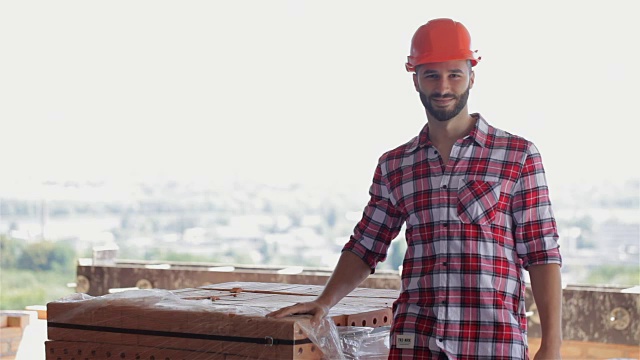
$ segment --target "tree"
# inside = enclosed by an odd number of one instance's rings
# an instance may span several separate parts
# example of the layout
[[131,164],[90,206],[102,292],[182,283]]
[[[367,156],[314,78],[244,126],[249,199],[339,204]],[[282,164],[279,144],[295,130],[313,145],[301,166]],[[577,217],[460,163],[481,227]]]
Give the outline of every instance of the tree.
[[8,237],[4,235],[0,235],[0,268],[16,268],[18,264],[18,261],[21,255],[24,250],[24,244],[18,240]]
[[67,269],[73,266],[75,255],[74,250],[67,245],[48,241],[37,242],[26,246],[17,261],[17,267],[21,269],[44,271],[51,270],[58,270]]

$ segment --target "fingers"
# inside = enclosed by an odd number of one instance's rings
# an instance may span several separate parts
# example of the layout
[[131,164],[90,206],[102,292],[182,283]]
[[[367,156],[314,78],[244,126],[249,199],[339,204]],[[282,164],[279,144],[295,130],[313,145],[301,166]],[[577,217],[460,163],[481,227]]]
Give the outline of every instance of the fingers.
[[266,315],[266,317],[278,318],[282,318],[290,315],[301,314],[308,314],[313,315],[310,320],[311,326],[317,326],[322,323],[322,322],[329,312],[329,309],[318,304],[314,302],[309,302],[305,303],[300,303],[277,310]]
[[315,326],[320,325],[326,314],[324,312],[320,311],[316,312],[310,321],[313,326]]
[[310,305],[310,303],[299,303],[294,305],[286,307],[270,313],[265,316],[267,317],[280,318],[296,314],[313,314],[312,309],[313,311],[313,306]]

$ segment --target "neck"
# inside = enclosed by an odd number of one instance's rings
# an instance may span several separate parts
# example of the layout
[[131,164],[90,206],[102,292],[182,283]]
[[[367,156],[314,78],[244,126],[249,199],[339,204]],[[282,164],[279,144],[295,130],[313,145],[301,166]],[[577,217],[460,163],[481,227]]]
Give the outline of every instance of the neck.
[[453,143],[457,140],[465,137],[472,131],[476,124],[476,119],[469,114],[466,106],[458,115],[446,121],[440,121],[434,118],[427,112],[428,123],[430,140],[437,145],[445,143]]

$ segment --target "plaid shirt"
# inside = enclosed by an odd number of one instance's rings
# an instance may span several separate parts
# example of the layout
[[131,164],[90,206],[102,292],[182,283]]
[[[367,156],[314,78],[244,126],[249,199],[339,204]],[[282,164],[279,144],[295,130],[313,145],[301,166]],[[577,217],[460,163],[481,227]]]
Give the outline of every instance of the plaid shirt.
[[562,264],[557,242],[558,237],[540,154],[533,143],[490,126],[479,114],[473,114],[478,123],[469,135],[454,144],[448,165],[444,166],[436,148],[431,143],[427,126],[411,141],[384,154],[379,160],[370,191],[371,198],[364,210],[363,216],[343,250],[357,254],[374,270],[378,262],[385,260],[390,243],[406,223],[407,250],[403,263],[401,293],[394,306],[390,359],[437,358],[446,354],[451,359],[519,359],[528,357],[525,314],[523,269],[536,264]]

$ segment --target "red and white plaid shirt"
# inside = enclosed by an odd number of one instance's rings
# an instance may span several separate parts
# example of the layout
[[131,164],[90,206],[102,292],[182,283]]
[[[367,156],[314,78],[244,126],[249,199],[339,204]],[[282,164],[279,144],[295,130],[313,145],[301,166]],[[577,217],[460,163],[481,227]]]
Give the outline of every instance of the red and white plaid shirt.
[[479,114],[473,114],[477,119],[476,126],[469,135],[455,142],[446,168],[430,140],[427,126],[411,141],[386,153],[380,158],[370,190],[371,198],[344,251],[350,251],[361,257],[373,270],[379,262],[385,260],[389,245],[406,222],[407,251],[403,263],[401,293],[394,305],[394,321],[392,326],[390,359],[428,359],[446,355],[452,359],[522,359],[528,357],[525,314],[523,269],[536,264],[561,263],[557,231],[540,154],[533,143],[490,126]]

